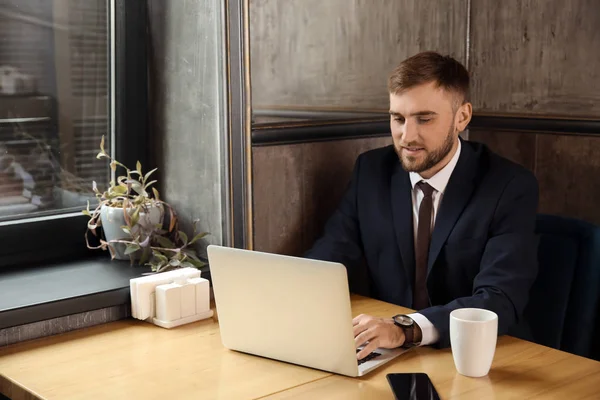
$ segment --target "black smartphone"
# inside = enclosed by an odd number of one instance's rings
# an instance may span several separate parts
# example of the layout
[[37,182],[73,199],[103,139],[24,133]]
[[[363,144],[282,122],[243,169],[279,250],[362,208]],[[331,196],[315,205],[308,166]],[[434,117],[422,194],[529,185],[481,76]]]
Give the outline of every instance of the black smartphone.
[[429,377],[424,373],[392,373],[386,375],[388,381],[397,400],[441,400]]

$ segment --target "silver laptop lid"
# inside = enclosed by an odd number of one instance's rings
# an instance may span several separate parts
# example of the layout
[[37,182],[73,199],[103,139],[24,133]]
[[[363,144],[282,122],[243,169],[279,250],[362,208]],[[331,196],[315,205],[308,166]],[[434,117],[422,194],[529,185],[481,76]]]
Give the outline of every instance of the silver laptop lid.
[[352,325],[352,318],[346,270],[342,264],[258,252],[211,245],[207,249],[222,342],[225,347],[235,350],[355,377],[358,371]]

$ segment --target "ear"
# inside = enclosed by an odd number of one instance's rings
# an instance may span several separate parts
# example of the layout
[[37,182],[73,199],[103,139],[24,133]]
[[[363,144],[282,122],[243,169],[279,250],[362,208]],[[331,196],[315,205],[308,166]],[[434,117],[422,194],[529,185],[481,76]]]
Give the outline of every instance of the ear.
[[472,115],[472,104],[468,102],[465,102],[458,108],[455,119],[456,129],[460,132],[464,131],[471,119]]

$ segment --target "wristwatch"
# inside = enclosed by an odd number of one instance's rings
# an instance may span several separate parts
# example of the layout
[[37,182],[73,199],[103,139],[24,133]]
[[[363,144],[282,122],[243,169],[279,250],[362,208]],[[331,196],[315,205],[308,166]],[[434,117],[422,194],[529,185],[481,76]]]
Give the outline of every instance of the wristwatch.
[[405,336],[405,341],[402,347],[407,348],[413,347],[419,345],[421,341],[421,337],[416,337],[414,336],[421,336],[415,334],[418,329],[413,319],[407,315],[399,314],[392,317],[394,324],[398,326],[403,329]]

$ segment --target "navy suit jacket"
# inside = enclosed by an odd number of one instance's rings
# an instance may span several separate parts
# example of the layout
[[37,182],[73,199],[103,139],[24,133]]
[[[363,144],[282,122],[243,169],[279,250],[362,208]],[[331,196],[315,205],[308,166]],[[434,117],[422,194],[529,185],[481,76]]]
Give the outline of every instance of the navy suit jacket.
[[[499,334],[503,334],[520,319],[527,302],[530,288],[537,275],[537,239],[534,233],[538,201],[538,186],[536,178],[530,171],[493,153],[484,145],[463,140],[460,157],[446,188],[437,214],[429,251],[427,283],[431,306],[419,311],[432,322],[440,334],[439,347],[449,347],[449,314],[453,309],[469,307],[484,308],[495,312],[499,318]],[[357,285],[353,278],[358,276],[368,283],[369,295],[374,298],[411,308],[415,266],[411,185],[408,173],[403,170],[392,145],[361,154],[356,161],[351,181],[339,207],[327,222],[323,235],[305,255],[310,258],[339,262],[346,266],[352,292]]]

